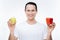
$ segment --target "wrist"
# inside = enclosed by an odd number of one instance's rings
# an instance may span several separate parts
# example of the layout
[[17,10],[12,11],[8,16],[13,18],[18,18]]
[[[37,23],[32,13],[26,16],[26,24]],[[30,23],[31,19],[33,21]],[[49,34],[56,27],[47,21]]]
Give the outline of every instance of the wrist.
[[51,35],[51,32],[48,32],[48,35]]
[[15,32],[11,31],[10,34],[13,35],[14,33]]

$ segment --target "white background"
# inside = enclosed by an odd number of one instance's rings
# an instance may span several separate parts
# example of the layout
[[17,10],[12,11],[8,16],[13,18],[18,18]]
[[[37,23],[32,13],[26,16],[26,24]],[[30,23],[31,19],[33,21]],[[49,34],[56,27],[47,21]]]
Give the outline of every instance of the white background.
[[55,24],[56,22],[56,26],[53,32],[52,31],[52,36],[53,40],[60,40],[59,36],[60,38],[60,18],[59,20],[60,14],[59,16],[60,10],[59,12],[60,8],[60,1],[58,0],[0,0],[0,40],[8,40],[10,30],[9,32],[9,29],[7,25],[7,22],[9,18],[14,17],[17,19],[17,24],[19,24],[21,22],[26,20],[25,12],[24,11],[24,7],[27,2],[32,1],[36,3],[38,7],[38,12],[36,18],[36,20],[42,23],[46,24],[45,19],[47,17],[53,17],[54,19]]

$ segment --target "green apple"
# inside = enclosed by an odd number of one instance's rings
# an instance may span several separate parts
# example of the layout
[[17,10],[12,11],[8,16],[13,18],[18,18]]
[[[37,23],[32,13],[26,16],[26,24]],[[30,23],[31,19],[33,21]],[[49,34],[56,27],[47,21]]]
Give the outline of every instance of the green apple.
[[11,19],[10,17],[11,24],[15,24],[16,22],[16,18],[12,17]]

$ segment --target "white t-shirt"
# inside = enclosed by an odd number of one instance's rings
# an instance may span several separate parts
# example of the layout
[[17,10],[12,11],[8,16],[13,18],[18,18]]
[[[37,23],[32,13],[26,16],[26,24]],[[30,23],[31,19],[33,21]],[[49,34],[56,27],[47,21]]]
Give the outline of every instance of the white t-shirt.
[[47,27],[43,24],[37,22],[36,24],[31,25],[26,22],[24,22],[22,23],[17,26],[16,25],[15,32],[14,33],[15,37],[19,38],[19,40],[42,40],[46,39],[47,35]]

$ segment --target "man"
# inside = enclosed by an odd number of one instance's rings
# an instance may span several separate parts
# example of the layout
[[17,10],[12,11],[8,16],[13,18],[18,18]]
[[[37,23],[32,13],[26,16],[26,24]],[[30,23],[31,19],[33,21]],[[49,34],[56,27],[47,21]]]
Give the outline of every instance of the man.
[[[52,38],[51,34],[53,30],[55,27],[55,23],[53,23],[49,25],[47,26],[49,27],[45,27],[45,25],[40,23],[35,20],[35,16],[36,16],[38,10],[37,9],[37,5],[33,2],[28,2],[25,6],[25,11],[27,18],[26,22],[24,22],[20,24],[16,27],[15,26],[16,23],[12,25],[9,19],[8,24],[10,31],[10,33],[9,40],[19,40],[17,39],[22,40],[52,40]],[[52,28],[49,28],[50,27]]]

